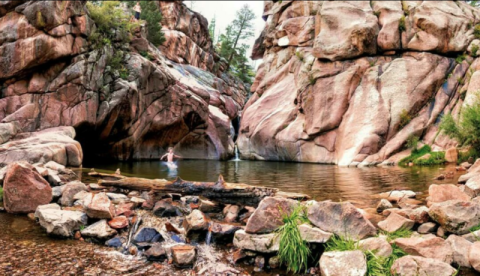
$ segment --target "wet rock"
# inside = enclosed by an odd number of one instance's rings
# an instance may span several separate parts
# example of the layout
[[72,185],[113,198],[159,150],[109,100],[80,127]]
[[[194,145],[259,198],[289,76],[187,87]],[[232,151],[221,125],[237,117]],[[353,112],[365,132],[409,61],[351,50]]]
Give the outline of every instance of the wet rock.
[[128,197],[126,195],[117,193],[105,193],[112,202],[117,204],[124,201],[128,200]]
[[128,227],[129,223],[128,218],[125,216],[118,216],[108,221],[108,225],[114,229],[122,229]]
[[148,260],[153,261],[159,261],[161,262],[167,259],[167,253],[165,249],[161,243],[154,243],[144,254],[147,258]]
[[427,206],[430,206],[435,203],[439,203],[451,200],[469,201],[470,197],[459,189],[456,185],[451,184],[447,184],[439,185],[433,184],[429,186],[429,196],[427,199]]
[[393,208],[393,206],[389,201],[385,199],[381,199],[381,200],[377,206],[376,209],[378,213],[380,213],[387,209],[392,208]]
[[430,207],[429,214],[431,218],[442,226],[446,231],[459,235],[468,233],[471,228],[480,224],[480,205],[473,202],[469,202],[454,200],[448,201],[434,204]]
[[250,234],[245,232],[245,230],[239,230],[235,232],[233,243],[236,248],[254,251],[264,253],[272,253],[278,251],[279,247],[279,239],[277,233],[261,234]]
[[50,203],[52,199],[52,190],[49,184],[41,175],[37,173],[31,165],[25,162],[16,162],[9,165],[7,169],[3,187],[3,200],[6,211],[10,213],[21,213],[25,214],[35,212],[38,206]]
[[79,181],[75,181],[73,182],[67,183],[66,185],[62,186],[62,196],[60,199],[60,204],[63,206],[72,206],[74,202],[74,196],[78,193],[82,191],[87,191],[87,186],[83,183]]
[[471,246],[469,254],[469,262],[472,268],[473,268],[478,272],[480,272],[480,243],[479,241],[475,241]]
[[164,240],[162,236],[156,229],[152,228],[145,227],[138,231],[133,240],[134,244],[147,243],[151,243],[160,242]]
[[231,223],[236,221],[240,211],[240,207],[236,205],[228,205],[224,208],[223,212],[224,216],[224,221],[228,223]]
[[383,230],[392,233],[397,231],[401,229],[406,229],[408,230],[412,229],[415,224],[416,223],[412,220],[406,219],[406,218],[395,213],[393,213],[389,215],[387,219],[382,221],[378,223],[378,227]]
[[170,198],[166,198],[166,199],[161,200],[156,203],[153,209],[153,212],[156,216],[161,217],[169,217],[180,216],[184,215],[188,213],[188,209],[179,202],[174,201]]
[[307,224],[303,224],[298,226],[302,239],[308,242],[309,243],[325,243],[330,239],[333,234],[331,233],[326,232],[318,228],[311,226]]
[[91,193],[84,198],[84,204],[87,215],[91,218],[104,219],[112,219],[115,215],[115,210],[114,206],[105,193],[101,193],[95,194]]
[[171,248],[172,256],[174,265],[178,267],[187,267],[191,266],[195,263],[197,252],[196,254],[196,249],[194,246],[188,245],[176,245]]
[[435,259],[416,256],[405,256],[400,258],[394,262],[391,268],[392,275],[405,276],[429,275],[442,276],[452,276],[456,274],[457,270],[448,264],[444,262]]
[[367,269],[366,258],[362,251],[358,250],[354,251],[350,251],[338,252],[332,251],[323,253],[320,259],[320,268],[322,276],[341,276],[345,275],[358,276],[363,276],[367,274]]
[[228,244],[233,242],[234,235],[237,230],[243,229],[239,226],[231,225],[231,224],[212,222],[210,225],[209,230],[211,233],[212,242],[214,242],[220,244]]
[[258,272],[262,271],[265,265],[265,258],[262,256],[256,256],[255,258],[254,267],[255,265],[254,271]]
[[240,261],[244,259],[248,256],[243,249],[238,249],[233,252],[232,257],[233,263],[236,264]]
[[51,209],[40,209],[37,214],[39,221],[40,225],[46,229],[47,233],[60,236],[67,237],[72,237],[75,231],[86,225],[88,219],[85,213],[74,211],[70,211]]
[[435,223],[431,222],[427,222],[420,225],[417,230],[418,233],[423,234],[433,233],[436,232],[437,229],[437,225]]
[[467,170],[472,166],[472,164],[468,162],[464,162],[459,165]]
[[54,203],[49,204],[43,205],[38,206],[34,214],[35,218],[38,218],[39,216],[39,212],[42,210],[48,210],[46,209],[55,210],[61,210],[61,208],[58,204]]
[[465,193],[471,197],[473,198],[479,196],[480,194],[480,174],[471,178],[466,182],[465,187]]
[[99,239],[106,239],[118,233],[108,225],[107,220],[103,219],[89,226],[82,230],[81,231],[82,236],[87,237],[91,237]]
[[194,240],[204,240],[208,230],[209,224],[209,219],[201,211],[197,210],[193,210],[191,214],[186,217],[183,222],[183,227],[185,230],[185,234],[189,239]]
[[245,223],[249,221],[248,220],[255,211],[257,209],[253,208],[255,207],[245,206],[241,211],[239,215],[238,220]]
[[282,217],[282,213],[289,214],[294,208],[298,204],[296,201],[284,198],[276,197],[265,197],[260,203],[255,211],[249,219],[246,225],[245,232],[254,234],[269,233],[275,231],[279,226],[283,225]]
[[307,207],[309,221],[322,230],[336,234],[343,237],[347,237],[355,239],[361,239],[376,235],[377,231],[371,222],[367,219],[364,216],[361,212],[350,203],[346,202],[342,203],[326,202],[316,202]]
[[363,250],[364,251],[368,250],[372,252],[377,256],[386,258],[390,256],[392,254],[393,250],[391,245],[387,242],[385,238],[378,237],[374,237],[359,241],[359,248]]
[[465,239],[461,237],[454,235],[450,235],[446,240],[446,241],[450,246],[453,252],[453,264],[455,264],[460,267],[470,267],[469,258],[469,254],[472,244],[472,243]]
[[111,239],[110,239],[105,242],[105,245],[109,247],[119,248],[123,246],[123,245],[126,241],[126,239],[122,237],[115,237]]
[[388,200],[396,202],[402,198],[414,198],[416,197],[416,193],[412,191],[408,190],[395,190],[393,191],[382,193],[378,195],[379,197],[388,199]]
[[394,241],[396,245],[410,255],[419,256],[427,258],[432,258],[450,264],[453,260],[453,252],[449,244],[444,239],[437,237],[433,235],[427,235],[422,237],[399,238]]

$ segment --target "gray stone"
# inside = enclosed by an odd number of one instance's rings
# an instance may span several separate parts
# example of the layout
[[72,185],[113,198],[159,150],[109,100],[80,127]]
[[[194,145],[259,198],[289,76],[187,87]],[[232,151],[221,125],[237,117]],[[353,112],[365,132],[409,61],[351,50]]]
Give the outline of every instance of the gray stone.
[[109,226],[106,220],[101,220],[87,227],[81,231],[82,236],[88,237],[92,237],[100,239],[106,239],[116,234],[117,232]]
[[120,203],[121,201],[125,201],[129,198],[126,195],[117,193],[106,193],[106,194],[111,201],[115,203]]
[[453,263],[461,267],[471,267],[469,261],[469,254],[472,243],[467,240],[466,239],[452,234],[446,240],[450,245],[452,249],[453,253]]
[[433,233],[436,232],[437,229],[437,225],[435,223],[431,222],[427,222],[420,225],[417,230],[418,233],[423,234]]
[[240,249],[244,249],[264,253],[273,253],[278,251],[279,247],[279,239],[277,233],[261,234],[250,234],[245,232],[245,230],[239,230],[235,232],[233,242],[234,246]]
[[393,205],[386,199],[381,199],[379,203],[376,208],[376,210],[379,214],[380,213],[387,209],[393,208]]
[[87,186],[83,183],[79,181],[74,181],[72,182],[65,184],[67,185],[62,186],[62,196],[60,199],[60,204],[63,206],[72,206],[75,200],[74,197],[76,194],[82,191],[87,191]]
[[373,252],[376,256],[383,257],[388,257],[392,254],[393,250],[391,245],[389,244],[385,238],[379,237],[372,237],[374,238],[370,238],[363,240],[359,241],[359,248],[365,251],[367,250]]
[[67,237],[72,237],[75,231],[79,230],[81,227],[86,225],[88,219],[85,213],[74,211],[69,211],[53,209],[44,209],[37,212],[40,225],[46,229],[47,233],[60,236]]
[[465,185],[465,193],[471,197],[476,197],[480,195],[480,174],[478,174],[468,180]]
[[448,201],[434,204],[430,207],[429,214],[431,218],[442,226],[446,231],[459,235],[468,233],[471,228],[480,224],[480,204],[474,202],[466,201],[450,200],[452,201]]
[[61,208],[58,204],[54,203],[49,204],[43,205],[38,206],[35,212],[35,218],[38,218],[39,216],[39,212],[42,210],[48,210],[46,209],[55,210],[61,210]]
[[323,253],[320,259],[320,268],[322,276],[362,276],[366,275],[367,271],[366,257],[362,251],[357,250],[355,251],[350,251],[338,252],[332,251]]

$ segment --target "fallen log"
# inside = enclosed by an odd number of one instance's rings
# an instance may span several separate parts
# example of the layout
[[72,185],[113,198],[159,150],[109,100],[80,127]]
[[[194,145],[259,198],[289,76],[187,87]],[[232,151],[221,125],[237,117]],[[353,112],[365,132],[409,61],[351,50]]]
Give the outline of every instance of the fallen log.
[[184,195],[190,195],[201,196],[225,204],[233,204],[251,206],[257,206],[260,201],[265,197],[270,196],[280,196],[300,200],[308,199],[309,197],[303,194],[279,192],[277,188],[260,187],[243,184],[231,183],[225,182],[222,175],[220,175],[217,182],[198,182],[186,181],[178,177],[175,181],[170,181],[163,179],[147,179],[143,178],[127,177],[116,174],[107,174],[92,172],[88,174],[93,177],[97,177],[101,178],[98,182],[99,185],[107,187],[110,186],[126,189],[144,191],[149,191],[165,193],[178,193]]

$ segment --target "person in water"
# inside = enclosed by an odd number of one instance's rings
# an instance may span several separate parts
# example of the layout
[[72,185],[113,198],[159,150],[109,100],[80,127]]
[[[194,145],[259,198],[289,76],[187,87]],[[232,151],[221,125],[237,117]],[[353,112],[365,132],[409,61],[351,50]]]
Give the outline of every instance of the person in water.
[[182,158],[181,156],[175,155],[173,151],[173,147],[169,147],[168,150],[168,152],[161,157],[160,160],[164,160],[166,156],[167,160],[168,163],[172,163],[174,162],[174,158],[178,158],[176,159]]
[[139,2],[137,2],[133,9],[135,12],[135,19],[138,21],[140,18],[141,11],[141,7]]

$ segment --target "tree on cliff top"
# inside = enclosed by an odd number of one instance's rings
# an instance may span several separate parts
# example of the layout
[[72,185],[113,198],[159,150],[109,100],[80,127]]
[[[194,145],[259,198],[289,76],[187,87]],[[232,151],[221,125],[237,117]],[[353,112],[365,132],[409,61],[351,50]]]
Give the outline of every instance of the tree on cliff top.
[[247,3],[236,13],[236,17],[233,21],[229,26],[231,29],[230,31],[233,39],[231,48],[228,59],[228,66],[230,66],[235,54],[238,49],[239,43],[243,40],[253,37],[254,33],[254,28],[253,21],[255,18],[255,14]]
[[[142,13],[141,11],[140,19],[146,21],[147,31],[147,38],[150,42],[156,46],[159,46],[163,44],[165,40],[164,34],[161,30],[162,26],[161,23],[162,19],[162,15],[156,2],[157,1],[139,1],[141,7]],[[136,3],[136,1],[121,1],[127,3],[128,8],[132,8]]]

